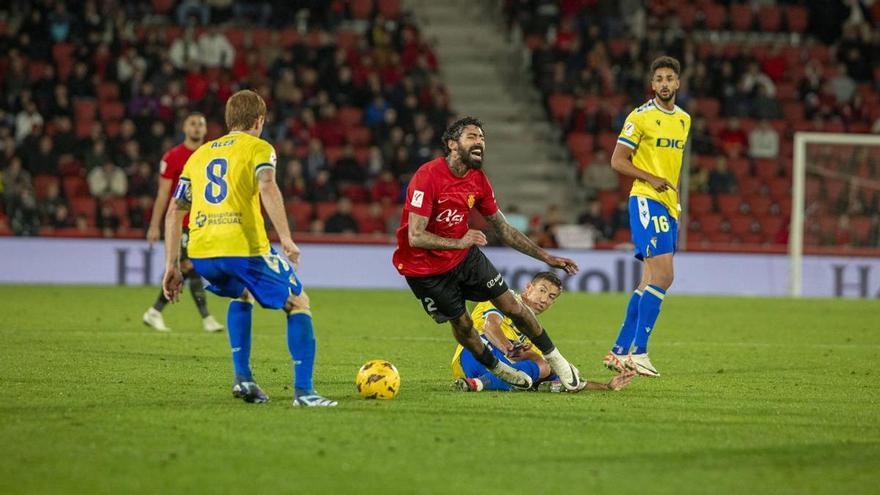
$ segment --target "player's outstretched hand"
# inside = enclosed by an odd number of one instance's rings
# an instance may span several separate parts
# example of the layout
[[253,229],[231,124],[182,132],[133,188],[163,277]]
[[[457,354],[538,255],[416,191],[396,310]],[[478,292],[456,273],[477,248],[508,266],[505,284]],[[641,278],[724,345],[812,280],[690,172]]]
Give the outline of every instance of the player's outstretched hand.
[[487,245],[487,239],[485,235],[482,231],[475,229],[469,229],[465,235],[460,239],[463,249],[469,248],[474,245],[479,246],[483,246]]
[[575,274],[578,272],[579,268],[575,261],[567,258],[554,256],[550,255],[546,262],[552,267],[562,269],[569,274]]
[[179,268],[175,267],[175,268],[166,270],[165,275],[164,273],[162,286],[164,295],[169,301],[178,302],[180,294],[182,290],[183,282],[183,277]]
[[665,179],[656,176],[648,180],[649,184],[658,192],[664,192],[667,190],[676,190],[675,186]]
[[625,370],[610,380],[607,385],[609,390],[616,391],[620,390],[628,386],[636,375],[636,372],[631,370]]
[[282,239],[281,242],[282,248],[285,254],[291,262],[296,269],[299,265],[300,257],[300,250],[296,244],[292,239]]
[[160,234],[160,230],[158,226],[149,225],[151,226],[147,229],[146,238],[150,245],[159,240]]

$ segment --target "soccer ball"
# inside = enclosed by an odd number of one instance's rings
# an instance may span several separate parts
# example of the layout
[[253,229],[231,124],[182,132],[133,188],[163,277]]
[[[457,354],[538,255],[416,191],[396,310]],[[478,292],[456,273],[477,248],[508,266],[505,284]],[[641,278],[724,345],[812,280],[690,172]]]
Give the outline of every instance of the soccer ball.
[[370,360],[361,367],[356,378],[356,386],[361,396],[367,399],[392,399],[397,395],[400,385],[400,376],[395,366],[389,362],[381,359]]

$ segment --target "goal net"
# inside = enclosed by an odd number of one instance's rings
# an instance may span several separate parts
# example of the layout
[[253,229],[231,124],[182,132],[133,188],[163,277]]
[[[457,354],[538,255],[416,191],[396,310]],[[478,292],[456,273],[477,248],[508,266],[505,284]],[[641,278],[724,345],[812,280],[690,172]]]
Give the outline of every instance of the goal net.
[[792,296],[799,296],[803,293],[802,274],[804,253],[843,255],[855,254],[880,256],[880,161],[880,135],[831,133],[797,132],[794,137],[791,216],[789,229],[790,281],[789,289]]

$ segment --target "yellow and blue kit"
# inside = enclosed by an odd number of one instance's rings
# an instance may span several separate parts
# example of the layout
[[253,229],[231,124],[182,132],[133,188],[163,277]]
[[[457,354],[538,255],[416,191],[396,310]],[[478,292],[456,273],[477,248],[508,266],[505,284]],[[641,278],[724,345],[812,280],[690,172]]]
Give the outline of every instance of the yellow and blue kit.
[[[629,114],[616,142],[633,150],[632,161],[636,167],[651,174],[666,179],[671,185],[678,186],[684,151],[691,123],[691,116],[677,106],[670,111],[659,106],[653,98]],[[659,193],[648,182],[636,179],[631,189],[629,206],[631,231],[635,249],[635,256],[640,259],[676,251],[679,212],[680,208],[678,194],[673,188]]]
[[221,296],[238,298],[246,287],[263,307],[282,308],[290,293],[298,295],[303,289],[291,266],[271,249],[265,228],[260,202],[258,173],[267,168],[276,168],[275,149],[266,141],[242,132],[232,132],[216,140],[203,144],[187,161],[174,194],[174,198],[187,198],[191,203],[188,251],[195,270],[212,284],[206,288]]

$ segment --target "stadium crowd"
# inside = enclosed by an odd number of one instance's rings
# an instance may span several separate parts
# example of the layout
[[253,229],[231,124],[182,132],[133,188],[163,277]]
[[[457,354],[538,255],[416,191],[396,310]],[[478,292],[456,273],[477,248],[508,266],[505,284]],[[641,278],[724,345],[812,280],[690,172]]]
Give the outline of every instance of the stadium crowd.
[[[649,98],[647,67],[655,56],[668,53],[683,62],[682,85],[676,103],[692,115],[688,244],[715,243],[786,244],[791,192],[792,134],[796,131],[880,133],[880,2],[732,1],[698,1],[509,0],[504,3],[508,27],[522,36],[530,52],[532,81],[545,97],[548,114],[561,127],[588,199],[579,221],[592,227],[602,238],[621,242],[629,238],[625,199],[630,185],[610,168],[610,155],[626,114]],[[825,147],[821,153],[809,152],[807,243],[817,245],[879,246],[880,240],[880,184],[873,180],[880,168],[880,149]],[[551,244],[556,212],[550,211],[543,223],[544,241]]]
[[255,88],[269,102],[267,137],[278,153],[278,176],[296,231],[387,234],[396,224],[402,187],[417,166],[440,153],[439,138],[450,115],[448,94],[437,74],[437,59],[410,16],[394,0],[337,2],[289,1],[81,1],[31,0],[11,2],[0,13],[0,86],[0,145],[3,201],[0,205],[0,233],[20,235],[141,236],[149,220],[162,153],[183,139],[178,125],[190,111],[206,114],[210,139],[223,135],[223,109],[226,98],[239,88]]

